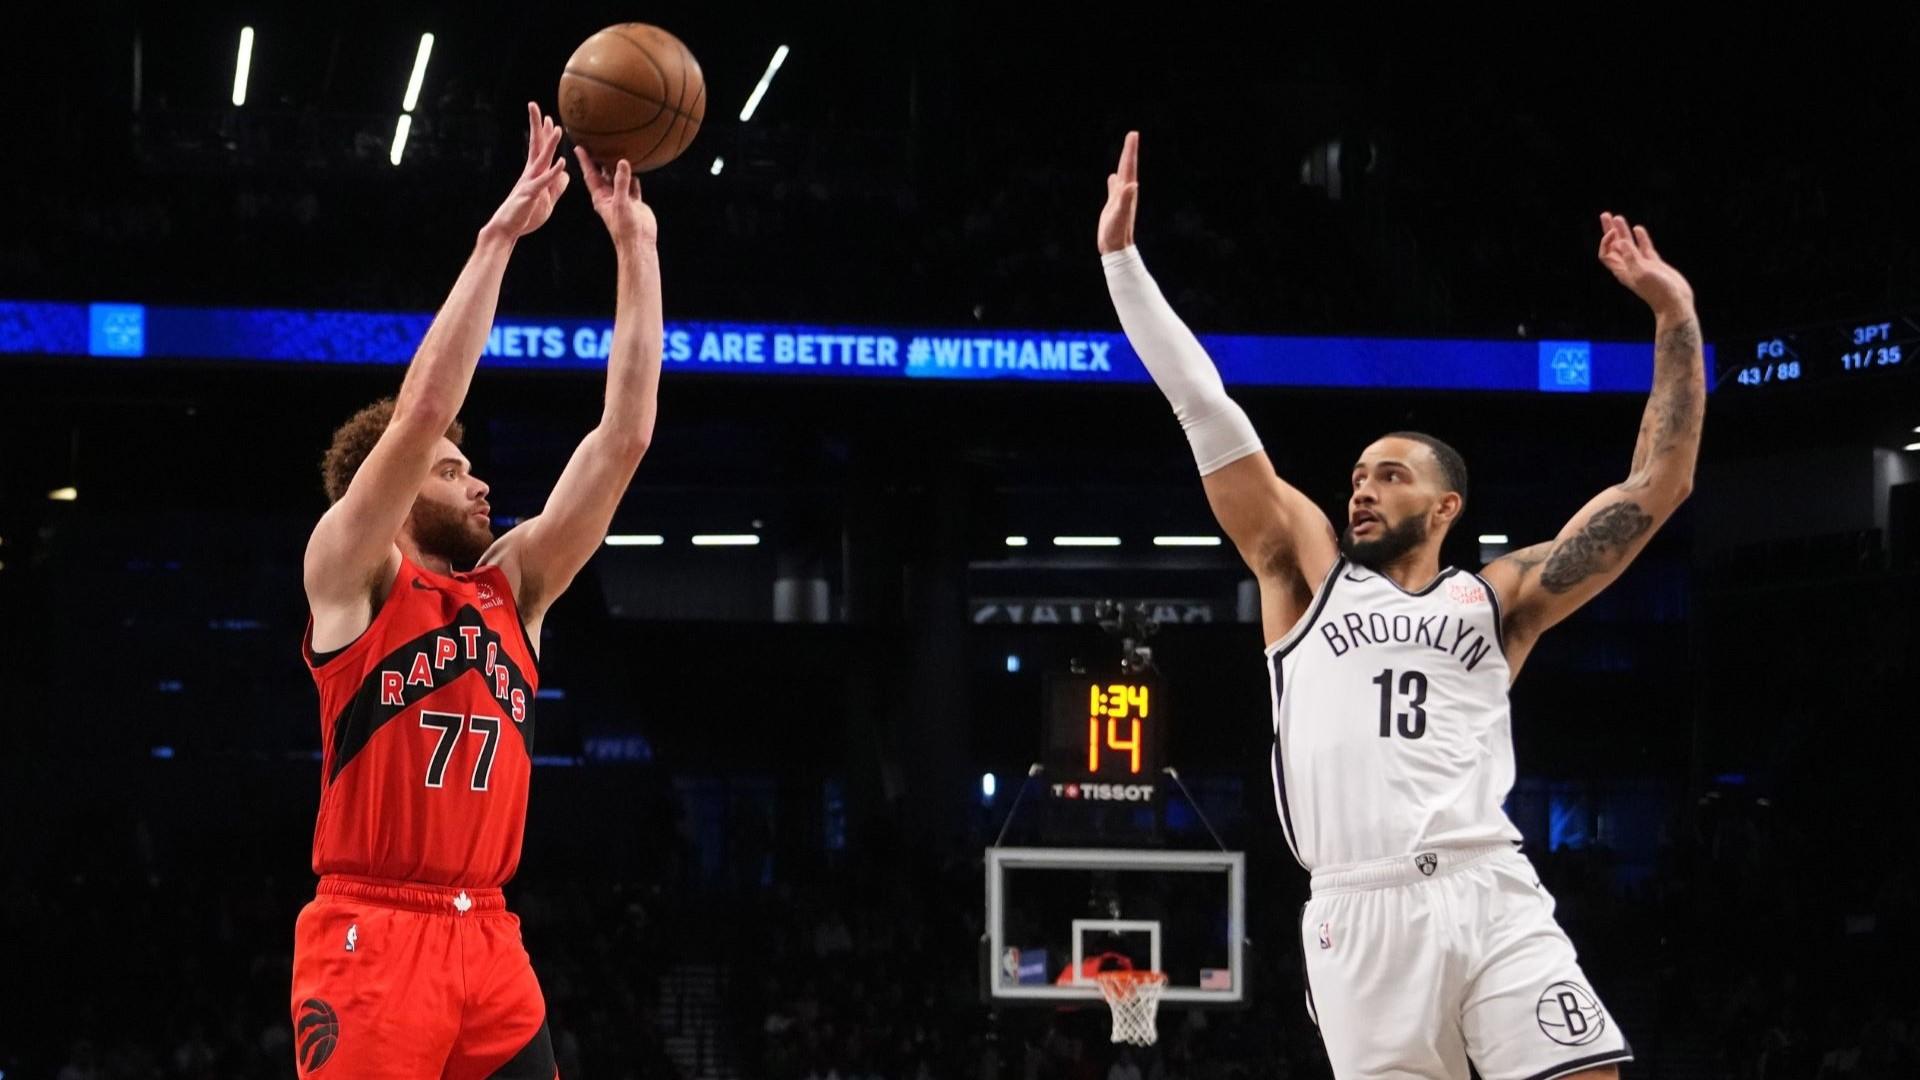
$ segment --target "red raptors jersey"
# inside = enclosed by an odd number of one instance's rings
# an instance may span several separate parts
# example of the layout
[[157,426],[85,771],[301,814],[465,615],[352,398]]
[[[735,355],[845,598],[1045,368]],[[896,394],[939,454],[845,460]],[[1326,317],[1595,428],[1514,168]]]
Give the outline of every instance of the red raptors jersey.
[[446,577],[403,559],[398,576],[368,629],[338,653],[316,657],[311,648],[311,622],[302,648],[319,691],[323,744],[322,795],[315,829],[312,866],[317,874],[343,874],[444,886],[495,889],[513,876],[521,853],[533,739],[536,664],[504,572],[496,565]]

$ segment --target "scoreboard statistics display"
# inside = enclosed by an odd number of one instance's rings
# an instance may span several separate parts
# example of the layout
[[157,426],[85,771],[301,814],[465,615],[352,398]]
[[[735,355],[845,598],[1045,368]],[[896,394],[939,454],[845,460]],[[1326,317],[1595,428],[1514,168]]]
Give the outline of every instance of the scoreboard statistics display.
[[1874,320],[1848,322],[1777,334],[1756,340],[1729,343],[1718,352],[1717,390],[1739,393],[1763,389],[1863,380],[1876,375],[1910,373],[1920,368],[1920,315],[1895,315]]
[[1049,790],[1055,798],[1101,802],[1152,802],[1159,792],[1166,716],[1161,688],[1157,680],[1132,676],[1073,675],[1052,675],[1046,682],[1047,710],[1043,734],[1044,760]]

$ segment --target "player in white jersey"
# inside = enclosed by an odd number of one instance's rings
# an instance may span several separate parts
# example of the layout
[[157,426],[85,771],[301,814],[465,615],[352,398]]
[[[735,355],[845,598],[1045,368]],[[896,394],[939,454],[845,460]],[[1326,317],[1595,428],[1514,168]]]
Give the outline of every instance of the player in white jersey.
[[1580,508],[1554,540],[1508,554],[1476,573],[1440,568],[1439,549],[1468,497],[1466,463],[1439,439],[1412,431],[1390,434],[1367,446],[1352,469],[1346,528],[1338,533],[1313,501],[1280,478],[1204,350],[1162,297],[1133,245],[1139,135],[1128,134],[1097,232],[1109,287],[1123,328],[1188,435],[1213,512],[1258,580],[1273,699],[1273,776],[1283,832],[1313,882],[1301,927],[1312,1009],[1339,1078],[1468,1078],[1470,1062],[1486,1080],[1616,1077],[1632,1050],[1588,982],[1502,807],[1514,777],[1507,691],[1539,636],[1610,584],[1691,491],[1706,397],[1701,338],[1689,283],[1658,255],[1645,229],[1603,213],[1599,259],[1656,317],[1653,386],[1627,475]]

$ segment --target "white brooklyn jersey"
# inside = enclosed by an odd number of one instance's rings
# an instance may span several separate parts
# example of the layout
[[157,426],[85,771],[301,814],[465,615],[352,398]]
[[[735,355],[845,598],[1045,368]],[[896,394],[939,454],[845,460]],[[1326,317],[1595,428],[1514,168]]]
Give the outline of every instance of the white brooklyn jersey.
[[1310,871],[1427,851],[1521,841],[1502,806],[1515,778],[1508,693],[1509,668],[1504,655],[1497,597],[1481,577],[1449,568],[1419,592],[1407,592],[1389,577],[1341,559],[1335,563],[1300,624],[1267,651],[1275,737],[1272,767],[1280,819],[1296,858]]

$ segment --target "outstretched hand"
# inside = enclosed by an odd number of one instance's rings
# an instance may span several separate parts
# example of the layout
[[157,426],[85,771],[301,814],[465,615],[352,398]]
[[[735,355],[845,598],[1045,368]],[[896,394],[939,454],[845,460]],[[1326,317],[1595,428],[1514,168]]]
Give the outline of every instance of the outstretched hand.
[[1126,135],[1116,171],[1107,177],[1107,201],[1100,214],[1098,229],[1098,249],[1104,255],[1122,250],[1134,243],[1134,225],[1138,201],[1138,158],[1139,132],[1133,131]]
[[1659,255],[1645,226],[1632,226],[1623,216],[1602,212],[1601,217],[1603,232],[1597,256],[1620,282],[1652,308],[1656,314],[1681,314],[1691,310],[1694,300],[1692,287],[1682,275]]
[[540,228],[548,219],[558,198],[567,189],[569,179],[564,158],[555,156],[562,130],[551,119],[544,116],[535,103],[529,102],[527,108],[530,125],[527,158],[522,172],[513,189],[489,221],[488,228],[500,231],[511,239],[518,239]]
[[651,208],[643,201],[640,184],[633,175],[628,161],[621,158],[609,173],[596,164],[583,146],[575,149],[596,212],[602,219],[617,244],[641,243],[651,245],[657,241],[657,220]]

